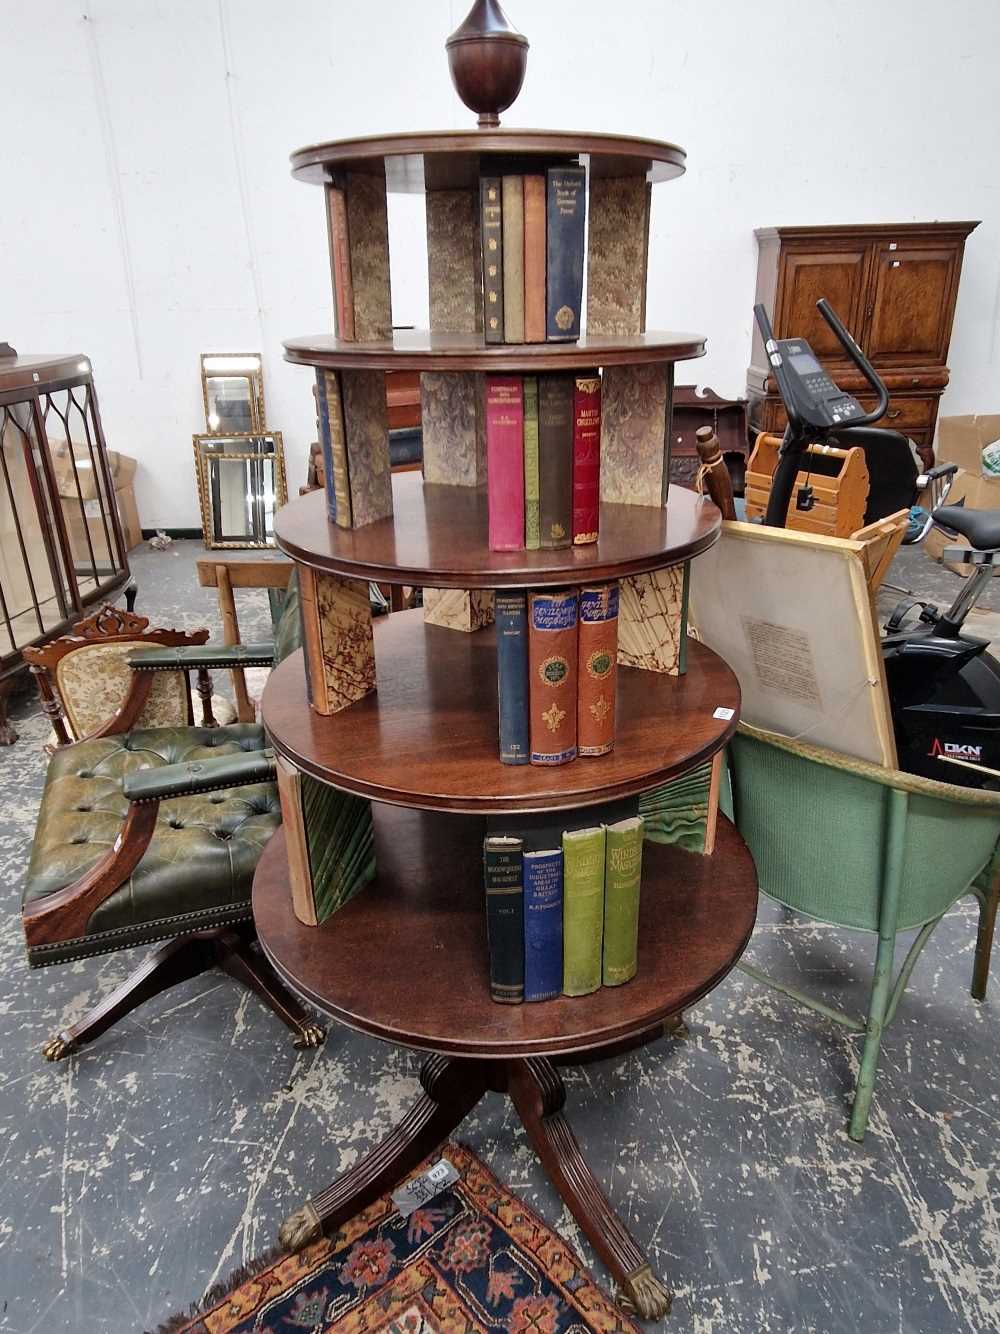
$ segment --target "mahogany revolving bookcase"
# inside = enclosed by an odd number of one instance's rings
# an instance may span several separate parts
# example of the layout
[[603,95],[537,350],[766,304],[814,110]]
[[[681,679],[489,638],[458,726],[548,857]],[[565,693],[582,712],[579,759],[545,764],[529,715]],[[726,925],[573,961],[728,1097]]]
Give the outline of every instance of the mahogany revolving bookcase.
[[[649,187],[683,171],[684,151],[666,143],[586,133],[486,130],[333,142],[293,154],[293,174],[325,186],[331,234],[336,234],[335,190],[369,208],[364,229],[351,226],[352,311],[338,289],[340,335],[296,338],[286,344],[287,360],[315,368],[320,389],[340,393],[348,442],[353,526],[331,520],[321,491],[294,500],[277,515],[276,541],[300,569],[306,646],[271,674],[262,715],[281,767],[372,803],[376,878],[318,926],[300,920],[293,907],[290,821],[265,849],[254,885],[254,911],[261,944],[281,976],[321,1011],[350,1028],[427,1053],[419,1101],[386,1140],[286,1221],[280,1239],[293,1249],[336,1227],[398,1182],[441,1143],[488,1090],[507,1093],[551,1179],[618,1285],[623,1305],[649,1319],[665,1315],[671,1299],[592,1175],[563,1113],[564,1089],[557,1067],[626,1052],[663,1034],[665,1025],[720,982],[739,959],[754,925],[758,889],[751,857],[733,826],[720,817],[711,855],[665,841],[644,844],[638,974],[629,984],[578,998],[504,1006],[490,1000],[482,860],[486,817],[559,812],[635,797],[711,769],[737,724],[740,688],[725,662],[685,633],[687,566],[719,537],[721,519],[711,501],[667,485],[673,364],[704,353],[701,336],[644,329]],[[622,593],[615,749],[609,755],[554,767],[499,763],[493,589],[570,587],[595,581],[619,581]],[[492,551],[488,545],[486,472],[478,413],[460,411],[482,393],[482,374],[599,368],[605,384],[599,541],[557,550]],[[589,227],[587,333],[575,343],[485,344],[475,210],[481,172],[499,157],[522,165],[571,159],[588,169]],[[396,190],[426,193],[431,330],[393,333],[388,321],[388,247],[384,240],[385,194]],[[421,371],[424,393],[424,470],[391,477],[391,512],[360,523],[374,483],[389,488],[383,392],[357,394],[350,379],[397,369]],[[368,580],[423,587],[425,608],[394,613],[365,628]],[[336,679],[365,635],[373,636],[375,677],[339,698]],[[354,598],[351,624],[339,616],[343,597]],[[344,337],[344,315],[353,315],[354,338]]]

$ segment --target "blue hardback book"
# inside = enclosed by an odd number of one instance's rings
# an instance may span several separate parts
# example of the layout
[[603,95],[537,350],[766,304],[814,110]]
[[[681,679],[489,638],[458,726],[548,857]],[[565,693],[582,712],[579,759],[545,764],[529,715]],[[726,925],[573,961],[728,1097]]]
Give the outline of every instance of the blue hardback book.
[[332,446],[324,371],[318,368],[316,372],[317,421],[324,464],[324,480],[328,514],[331,522],[336,522],[337,504],[335,491]]
[[494,607],[496,631],[498,686],[500,759],[504,764],[528,764],[530,756],[529,725],[527,596],[524,591],[509,591],[497,590]]
[[585,240],[586,174],[583,167],[564,166],[547,169],[546,253],[546,341],[574,341],[580,338]]
[[563,979],[563,852],[559,849],[523,853],[524,983],[524,1001],[541,1001],[561,995]]

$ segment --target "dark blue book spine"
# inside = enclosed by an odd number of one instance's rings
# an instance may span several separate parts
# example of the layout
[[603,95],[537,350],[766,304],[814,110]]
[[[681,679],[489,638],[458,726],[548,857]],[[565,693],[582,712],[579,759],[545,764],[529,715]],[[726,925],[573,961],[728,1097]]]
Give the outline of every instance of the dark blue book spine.
[[542,1001],[560,995],[563,982],[563,854],[561,850],[551,850],[523,854],[524,903],[524,1001]]
[[512,836],[486,837],[484,844],[484,870],[491,998],[501,1003],[521,1003],[524,998],[524,946],[522,841]]
[[334,479],[332,445],[329,421],[329,411],[325,380],[325,372],[318,368],[316,375],[317,422],[324,463],[324,481],[328,513],[331,522],[336,522],[337,506]]
[[506,592],[498,590],[495,595],[495,614],[498,687],[500,759],[505,764],[528,764],[530,756],[529,725],[527,594],[523,591]]
[[547,172],[546,307],[546,341],[574,341],[580,338],[584,258],[586,191],[586,175],[583,167],[550,167]]

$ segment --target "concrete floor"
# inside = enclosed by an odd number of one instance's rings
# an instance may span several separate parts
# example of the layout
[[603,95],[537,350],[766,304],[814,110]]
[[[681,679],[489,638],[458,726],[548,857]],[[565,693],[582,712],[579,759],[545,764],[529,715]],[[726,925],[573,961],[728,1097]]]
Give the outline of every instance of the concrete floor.
[[[678,1295],[667,1328],[679,1334],[841,1334],[923,1334],[1000,1330],[1000,1227],[997,1219],[1000,1093],[995,1000],[977,1006],[968,996],[976,920],[970,900],[949,913],[921,961],[886,1042],[868,1139],[859,1149],[844,1134],[860,1043],[838,1027],[735,974],[689,1016],[691,1036],[568,1074],[569,1115],[615,1205]],[[227,980],[208,976],[148,1005],[80,1056],[54,1067],[41,1061],[40,1044],[125,976],[137,959],[123,954],[29,974],[23,960],[17,904],[45,767],[47,725],[27,695],[14,708],[22,741],[0,753],[0,996],[4,1056],[0,1070],[0,1330],[26,1334],[116,1334],[150,1328],[272,1243],[280,1219],[383,1135],[416,1094],[419,1058],[340,1029],[316,1052],[297,1054],[274,1018]],[[865,1005],[873,939],[794,918],[764,903],[749,955],[754,962],[857,1013]],[[594,1262],[500,1097],[490,1097],[465,1124],[461,1135],[499,1175]],[[187,541],[165,553],[135,552],[140,609],[162,624],[218,625],[213,593],[195,586],[192,561],[202,548]],[[896,563],[893,579],[948,601],[959,581],[910,550]],[[249,637],[267,627],[264,600],[258,597],[244,627]]]

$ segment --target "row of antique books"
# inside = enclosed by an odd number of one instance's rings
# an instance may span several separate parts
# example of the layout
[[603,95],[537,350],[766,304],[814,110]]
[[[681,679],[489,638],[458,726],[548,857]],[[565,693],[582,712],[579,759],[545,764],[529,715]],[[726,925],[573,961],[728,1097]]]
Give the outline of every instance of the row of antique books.
[[644,822],[640,815],[613,822],[577,829],[487,835],[484,844],[484,869],[491,997],[501,1003],[543,1001],[562,995],[573,997],[590,994],[602,986],[619,986],[631,980],[637,973],[637,947]]
[[597,542],[599,534],[601,436],[601,377],[598,370],[579,373],[553,373],[536,376],[487,375],[485,387],[485,418],[490,549],[497,551],[558,548]]
[[597,757],[614,749],[617,676],[619,591],[617,582],[559,591],[497,590],[494,601],[497,649],[500,759],[505,764],[561,765],[582,756]]
[[585,244],[586,172],[578,165],[554,165],[543,173],[487,175],[480,179],[480,204],[485,342],[513,344],[577,340],[580,335]]

